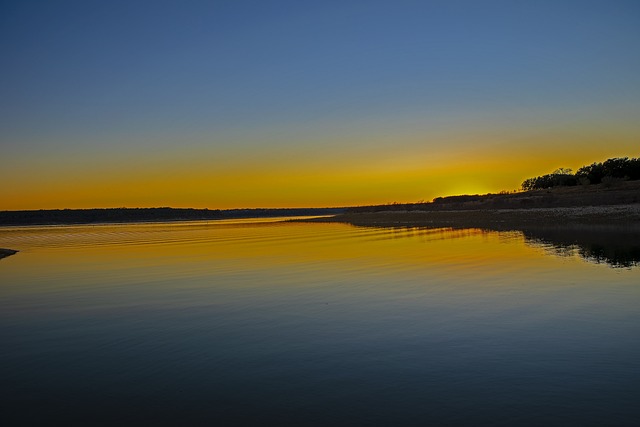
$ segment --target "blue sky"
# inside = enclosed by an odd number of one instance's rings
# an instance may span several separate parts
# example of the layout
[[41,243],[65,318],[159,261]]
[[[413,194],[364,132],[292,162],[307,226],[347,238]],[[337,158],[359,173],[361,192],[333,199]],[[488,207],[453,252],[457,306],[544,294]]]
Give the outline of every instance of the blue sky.
[[[483,145],[491,134],[499,147],[512,146],[540,131],[567,133],[567,145],[576,144],[582,132],[588,136],[595,125],[609,141],[611,151],[585,150],[591,155],[639,155],[626,152],[638,138],[640,87],[640,1],[267,1],[106,1],[5,1],[0,4],[0,47],[2,54],[0,89],[0,142],[6,155],[0,162],[5,173],[54,174],[62,169],[71,183],[74,176],[89,179],[81,165],[102,163],[95,174],[121,173],[135,180],[171,166],[171,160],[187,150],[199,159],[209,159],[211,168],[224,168],[233,162],[235,173],[241,173],[243,155],[249,167],[265,155],[276,172],[298,162],[332,170],[331,156],[317,152],[321,146],[348,160],[365,175],[374,173],[376,161],[362,165],[362,150],[370,149],[383,158],[397,152],[444,153]],[[214,204],[225,197],[222,191],[194,197],[194,205]],[[26,186],[19,191],[32,194],[30,206],[37,206],[38,189]],[[358,200],[354,193],[353,202],[384,201],[393,196],[391,188],[377,200]],[[108,199],[105,204],[135,204],[135,199]],[[557,141],[540,140],[552,155]],[[442,195],[434,185],[424,195]],[[81,194],[68,203],[83,206]],[[139,156],[140,169],[127,163]],[[159,155],[153,166],[143,159]],[[268,157],[273,152],[284,153],[281,159]],[[333,204],[326,197],[318,201],[319,205]],[[504,185],[513,187],[510,174]],[[567,159],[564,164],[588,159]],[[500,140],[501,128],[509,135]],[[181,167],[190,168],[187,157]]]

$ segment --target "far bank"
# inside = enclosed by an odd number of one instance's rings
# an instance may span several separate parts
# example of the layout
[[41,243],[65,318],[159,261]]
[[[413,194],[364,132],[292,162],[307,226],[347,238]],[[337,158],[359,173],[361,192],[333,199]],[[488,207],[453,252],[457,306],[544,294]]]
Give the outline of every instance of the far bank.
[[437,198],[431,203],[401,204],[391,204],[350,208],[345,213],[326,218],[312,219],[316,222],[343,222],[358,225],[451,227],[473,227],[497,229],[509,229],[540,226],[594,225],[603,226],[640,226],[640,181],[618,182],[615,186],[600,185],[567,187],[511,193],[479,195],[466,195]]

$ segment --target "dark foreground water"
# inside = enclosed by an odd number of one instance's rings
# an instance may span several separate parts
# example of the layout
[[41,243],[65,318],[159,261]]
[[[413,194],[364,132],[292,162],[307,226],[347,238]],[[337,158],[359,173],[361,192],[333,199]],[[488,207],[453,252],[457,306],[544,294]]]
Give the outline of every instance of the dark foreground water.
[[542,426],[633,426],[640,420],[640,270],[632,260],[618,265],[571,245],[560,246],[516,232],[485,232],[478,230],[360,228],[338,224],[306,224],[241,221],[235,222],[0,229],[0,246],[22,251],[0,261],[0,381],[3,425],[142,425],[443,426],[447,425]]

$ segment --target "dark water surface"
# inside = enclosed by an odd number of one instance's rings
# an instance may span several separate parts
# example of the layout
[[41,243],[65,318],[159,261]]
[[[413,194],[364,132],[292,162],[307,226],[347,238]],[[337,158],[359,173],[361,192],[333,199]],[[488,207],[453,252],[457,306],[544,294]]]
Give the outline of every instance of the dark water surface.
[[640,269],[630,262],[617,269],[595,258],[596,263],[565,246],[561,254],[519,232],[489,232],[476,230],[361,228],[340,224],[310,224],[244,220],[206,223],[0,228],[0,247],[19,249],[19,254],[0,260],[0,379],[3,425],[270,425],[321,426],[530,425],[633,426],[640,418]]

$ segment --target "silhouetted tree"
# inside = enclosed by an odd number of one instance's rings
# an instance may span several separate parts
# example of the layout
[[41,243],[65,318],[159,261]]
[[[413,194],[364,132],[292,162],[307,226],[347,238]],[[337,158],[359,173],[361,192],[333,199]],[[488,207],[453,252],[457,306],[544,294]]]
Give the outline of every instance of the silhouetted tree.
[[576,173],[577,179],[588,179],[590,184],[599,184],[606,177],[634,180],[640,179],[640,158],[632,158],[625,157],[621,158],[611,158],[601,163],[597,162],[590,165],[581,167]]
[[553,173],[525,180],[521,185],[523,190],[528,191],[526,190],[542,189],[560,186],[573,186],[577,184],[577,181],[575,176],[569,173],[556,173],[559,171],[565,171],[568,169],[560,169]]
[[579,183],[584,185],[593,184],[599,184],[605,181],[610,182],[613,180],[636,180],[640,179],[640,158],[632,158],[625,157],[621,158],[612,158],[602,162],[596,162],[591,165],[580,167],[574,176],[571,169],[565,168],[560,168],[550,174],[527,179],[522,184],[522,189],[526,191],[529,190],[549,188],[559,186],[573,186]]

